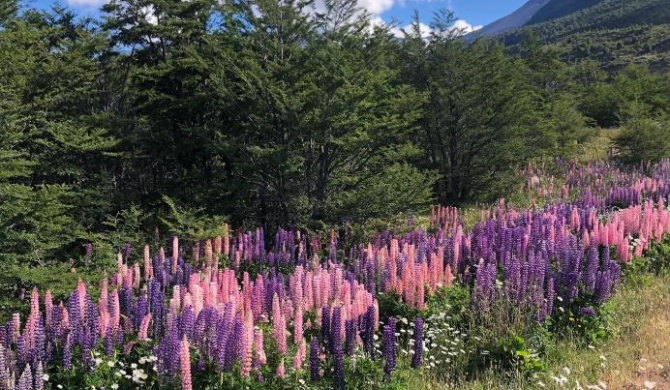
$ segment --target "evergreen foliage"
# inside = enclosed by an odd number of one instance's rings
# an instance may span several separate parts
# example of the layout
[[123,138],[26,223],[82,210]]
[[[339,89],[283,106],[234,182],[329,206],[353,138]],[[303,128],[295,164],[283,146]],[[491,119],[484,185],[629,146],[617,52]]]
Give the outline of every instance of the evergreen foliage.
[[[110,258],[83,258],[83,245],[92,242],[96,248],[119,251],[165,233],[187,235],[194,241],[227,222],[235,226],[295,227],[320,232],[333,227],[425,212],[429,204],[492,200],[507,193],[516,166],[530,158],[549,156],[573,157],[595,132],[595,126],[625,128],[619,150],[628,161],[665,156],[668,149],[652,142],[666,130],[670,91],[667,77],[645,66],[631,66],[613,74],[602,70],[598,59],[572,65],[563,61],[566,47],[542,45],[554,24],[538,24],[537,33],[517,48],[518,56],[509,56],[501,45],[484,41],[469,42],[453,29],[454,17],[447,12],[437,14],[429,38],[421,32],[419,17],[400,40],[388,26],[376,26],[354,0],[327,0],[322,9],[304,1],[228,1],[114,0],[103,6],[100,20],[85,19],[57,4],[49,12],[20,7],[17,1],[4,1],[0,7],[0,283],[8,294],[20,294],[20,275],[33,266],[97,268],[114,260]],[[567,32],[587,35],[588,12],[602,11],[591,25],[607,28],[610,18],[666,12],[637,1],[617,8],[608,0],[568,16],[577,23]],[[667,37],[652,28],[655,45],[666,45]],[[633,116],[630,106],[643,107]],[[651,144],[649,155],[638,152]]]

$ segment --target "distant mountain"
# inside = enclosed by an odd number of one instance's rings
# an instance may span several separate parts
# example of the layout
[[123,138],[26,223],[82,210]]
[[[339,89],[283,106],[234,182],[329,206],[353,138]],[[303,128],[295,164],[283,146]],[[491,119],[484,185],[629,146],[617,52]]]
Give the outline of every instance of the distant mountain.
[[551,0],[537,12],[533,16],[525,25],[531,25],[548,21],[559,18],[595,5],[603,1],[604,0]]
[[665,70],[670,68],[670,0],[530,0],[517,11],[479,30],[476,37],[493,37],[500,40],[514,52],[516,47],[532,33],[544,43],[562,49],[567,60],[572,61],[588,58],[597,60],[605,69],[616,70],[630,63],[647,63],[657,70]]
[[470,34],[472,37],[485,36],[492,36],[514,29],[521,27],[527,24],[534,16],[540,10],[553,0],[530,0],[520,8],[511,14],[504,17],[488,25],[477,31]]

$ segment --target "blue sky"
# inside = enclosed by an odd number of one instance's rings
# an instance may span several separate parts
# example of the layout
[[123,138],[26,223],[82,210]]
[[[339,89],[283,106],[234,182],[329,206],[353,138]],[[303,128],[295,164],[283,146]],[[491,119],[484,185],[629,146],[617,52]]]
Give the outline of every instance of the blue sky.
[[[394,19],[400,22],[402,27],[411,21],[414,10],[419,10],[423,24],[428,24],[434,12],[440,9],[447,8],[453,10],[456,16],[460,19],[459,26],[468,29],[487,24],[514,11],[528,0],[359,0],[359,4],[365,8],[373,15],[387,22]],[[97,8],[106,0],[60,0],[60,2],[86,14],[95,14]],[[32,3],[39,7],[48,7],[52,0],[32,0]]]

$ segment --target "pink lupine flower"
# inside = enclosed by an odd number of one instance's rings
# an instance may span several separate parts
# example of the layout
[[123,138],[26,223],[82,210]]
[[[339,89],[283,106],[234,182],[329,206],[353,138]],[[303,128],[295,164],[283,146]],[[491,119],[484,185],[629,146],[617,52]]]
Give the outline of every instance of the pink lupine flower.
[[190,348],[188,340],[185,334],[181,343],[180,356],[181,376],[182,390],[192,390],[192,386],[190,354]]
[[175,274],[177,269],[177,265],[179,253],[179,240],[177,236],[173,237],[172,253],[171,274]]
[[451,265],[447,265],[445,273],[445,284],[448,288],[449,287],[452,285],[454,278],[454,274],[453,276]]
[[210,267],[214,265],[214,259],[213,254],[212,241],[210,240],[206,240],[205,243],[205,254],[206,262],[207,266],[211,266]]
[[[120,305],[118,292],[117,288],[111,292],[111,303],[110,322],[111,328],[115,331],[119,329],[120,323]],[[84,301],[83,300],[80,296],[80,300]]]
[[45,324],[47,328],[51,325],[51,318],[53,306],[53,299],[52,294],[50,290],[47,290],[45,294]]
[[241,359],[241,375],[245,377],[249,376],[251,371],[252,365],[253,341],[254,337],[253,330],[253,321],[252,316],[250,310],[246,315],[243,332],[243,347]]
[[297,307],[295,311],[294,320],[294,325],[293,340],[296,345],[302,340],[303,334],[303,313],[301,307]]
[[276,370],[275,376],[278,378],[284,378],[286,374],[286,372],[284,364],[284,360],[282,359],[278,366]]
[[152,315],[150,314],[146,314],[142,319],[138,333],[138,338],[141,340],[147,340],[148,338],[148,329],[151,321]]
[[267,358],[264,351],[264,344],[263,346],[264,340],[263,331],[262,329],[258,329],[254,331],[254,342],[255,356],[256,362],[258,366],[267,364]]
[[145,281],[149,281],[152,277],[153,275],[153,271],[151,259],[150,254],[150,249],[149,245],[145,245],[143,254],[144,266],[144,277]]
[[277,345],[278,351],[281,356],[285,355],[287,351],[286,326],[286,321],[282,312],[277,294],[275,293],[273,300],[272,316],[273,332],[273,337]]

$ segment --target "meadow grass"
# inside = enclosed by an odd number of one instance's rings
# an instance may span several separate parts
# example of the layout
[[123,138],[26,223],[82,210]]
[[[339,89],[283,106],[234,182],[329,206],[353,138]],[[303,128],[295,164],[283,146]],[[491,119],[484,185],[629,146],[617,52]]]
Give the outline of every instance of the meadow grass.
[[554,335],[554,342],[543,359],[547,369],[539,374],[524,375],[521,371],[506,371],[498,367],[491,367],[469,378],[465,374],[446,383],[433,376],[428,370],[410,372],[406,388],[414,390],[428,390],[539,389],[670,389],[670,273],[660,275],[645,274],[633,275],[622,284],[610,303],[612,315],[612,337],[594,345],[586,344],[582,339],[570,337],[559,338]]

